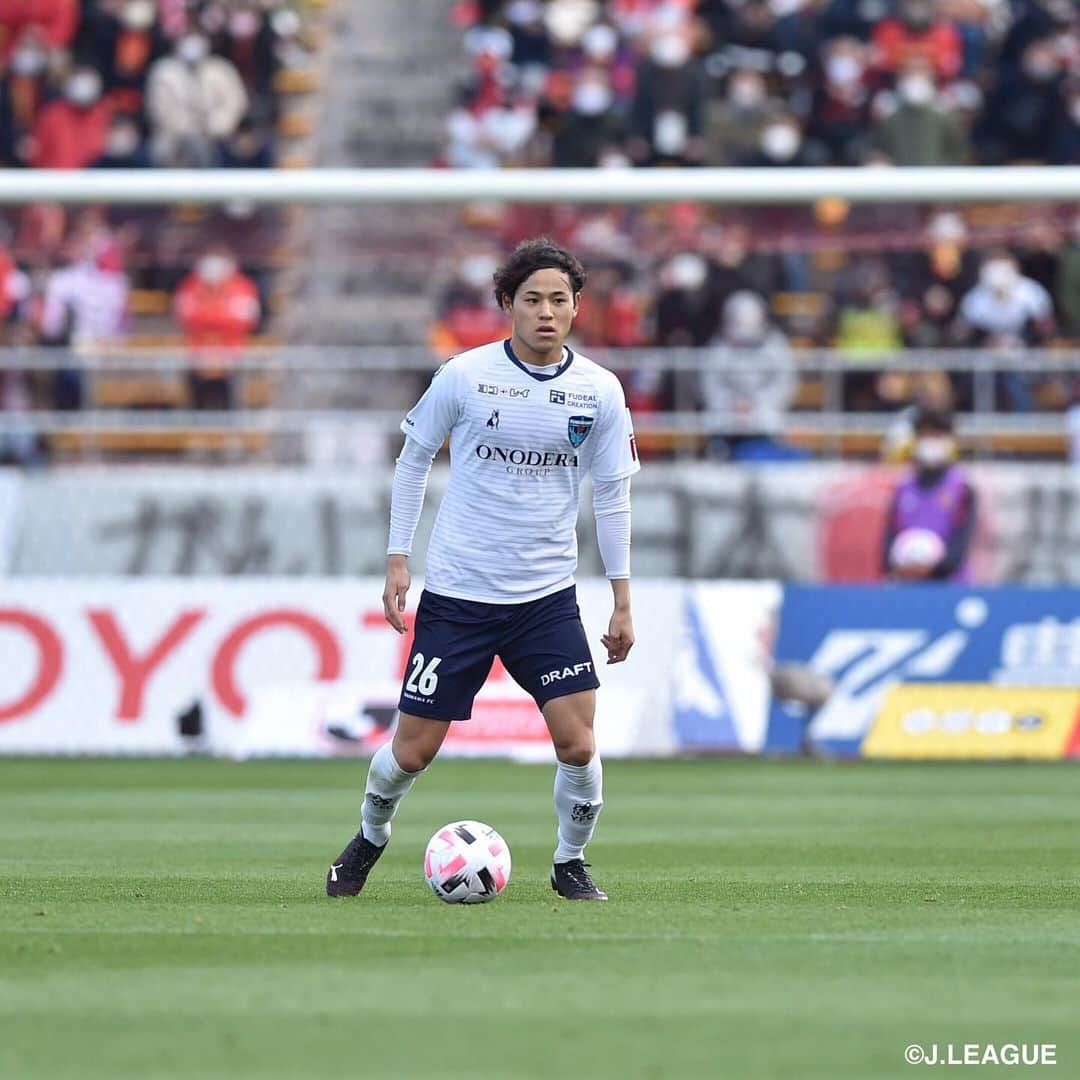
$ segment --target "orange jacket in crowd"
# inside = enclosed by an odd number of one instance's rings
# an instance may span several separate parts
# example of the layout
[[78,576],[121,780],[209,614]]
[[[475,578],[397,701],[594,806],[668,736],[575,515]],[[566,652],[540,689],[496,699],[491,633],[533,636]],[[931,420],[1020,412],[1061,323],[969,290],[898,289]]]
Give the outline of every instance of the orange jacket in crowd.
[[80,0],[0,0],[0,56],[6,59],[20,36],[28,28],[35,28],[46,45],[51,48],[67,47],[73,39],[80,23]]
[[509,335],[509,322],[506,314],[485,301],[477,301],[476,305],[468,304],[453,305],[430,329],[428,335],[429,343],[436,353],[448,355],[471,349]]
[[259,321],[260,307],[258,291],[253,281],[237,269],[222,282],[211,285],[195,272],[188,274],[179,285],[174,302],[174,314],[183,331],[187,347],[194,350],[221,348],[228,350],[238,350],[248,343]]
[[939,22],[922,32],[910,31],[900,19],[887,19],[877,24],[873,32],[873,42],[879,53],[879,67],[886,72],[895,72],[911,61],[922,61],[931,64],[937,79],[950,80],[957,76],[961,68],[963,46],[959,31],[949,22]]

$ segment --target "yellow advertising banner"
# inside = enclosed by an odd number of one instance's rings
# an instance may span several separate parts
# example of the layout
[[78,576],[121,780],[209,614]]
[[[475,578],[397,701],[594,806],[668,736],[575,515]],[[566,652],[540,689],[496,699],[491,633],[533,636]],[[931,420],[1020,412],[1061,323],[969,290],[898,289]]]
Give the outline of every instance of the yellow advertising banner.
[[863,757],[902,759],[1062,759],[1070,753],[1080,712],[1080,689],[962,684],[901,684],[888,691],[873,727],[862,743]]

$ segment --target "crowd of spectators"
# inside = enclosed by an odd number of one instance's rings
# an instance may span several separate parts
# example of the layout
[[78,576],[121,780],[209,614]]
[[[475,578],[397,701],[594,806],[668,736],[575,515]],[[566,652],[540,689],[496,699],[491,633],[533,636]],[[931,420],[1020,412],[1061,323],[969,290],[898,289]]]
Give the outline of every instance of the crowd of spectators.
[[[77,168],[272,165],[268,142],[279,105],[271,87],[283,53],[300,29],[297,12],[275,0],[214,0],[193,4],[176,0],[43,0],[0,0],[0,162],[4,167]],[[235,137],[252,132],[261,152],[252,153],[242,138],[237,149]]]
[[[444,164],[452,167],[865,166],[1080,162],[1080,5],[1068,0],[518,0],[460,3],[455,11],[473,67],[450,116]],[[697,381],[639,373],[626,376],[628,396],[637,410],[695,407],[741,421],[746,434],[713,442],[716,451],[735,457],[788,454],[776,436],[799,389],[794,349],[831,346],[868,363],[843,379],[843,408],[890,412],[916,401],[971,409],[976,391],[970,373],[875,368],[873,358],[885,351],[983,346],[1002,352],[1080,339],[1080,218],[1074,206],[854,207],[839,199],[825,199],[810,207],[726,210],[702,205],[469,209],[467,236],[453,262],[430,340],[440,352],[490,339],[500,317],[490,304],[490,272],[497,258],[523,236],[543,230],[575,249],[592,270],[575,331],[581,347],[709,346],[714,366]],[[993,405],[1002,410],[1061,409],[1077,395],[1068,378],[1013,373],[996,379]],[[724,359],[749,352],[767,356],[768,378]]]
[[[441,354],[469,348],[500,333],[505,321],[491,299],[490,277],[500,257],[523,235],[545,231],[580,255],[591,270],[574,330],[583,349],[712,346],[722,338],[729,302],[736,296],[757,298],[770,326],[798,348],[836,348],[856,362],[866,356],[867,374],[846,379],[845,408],[890,410],[925,392],[964,409],[973,406],[971,377],[932,372],[902,377],[871,369],[881,352],[979,347],[1006,353],[1080,340],[1080,216],[1073,207],[900,208],[854,207],[835,199],[808,207],[717,210],[687,203],[659,206],[519,208],[510,213],[486,206],[471,215],[468,234],[454,255],[431,334],[432,347]],[[998,409],[1060,408],[1069,389],[1060,381],[1014,380],[998,394]],[[650,377],[638,407],[657,409],[676,404],[671,381]]]
[[934,165],[1080,162],[1080,14],[1075,0],[606,0],[468,0],[455,8],[474,67],[450,118],[446,163],[457,167],[681,165],[685,166]]
[[[0,167],[55,169],[275,167],[275,127],[281,107],[274,76],[283,65],[295,65],[305,50],[299,11],[279,0],[0,0]],[[172,328],[200,357],[235,346],[260,327],[270,278],[264,258],[276,235],[277,212],[237,203],[203,213],[186,208],[110,209],[28,205],[0,218],[0,322],[5,346],[68,345],[82,353],[123,341],[133,326],[130,301],[134,289],[170,295]],[[79,371],[74,369],[36,380],[15,372],[0,373],[0,408],[18,410],[34,400],[43,407],[74,409],[85,403],[85,386]],[[228,400],[217,368],[193,374],[189,393],[193,407],[222,407]],[[26,442],[15,438],[0,453],[25,459]],[[249,274],[236,264],[250,260]]]

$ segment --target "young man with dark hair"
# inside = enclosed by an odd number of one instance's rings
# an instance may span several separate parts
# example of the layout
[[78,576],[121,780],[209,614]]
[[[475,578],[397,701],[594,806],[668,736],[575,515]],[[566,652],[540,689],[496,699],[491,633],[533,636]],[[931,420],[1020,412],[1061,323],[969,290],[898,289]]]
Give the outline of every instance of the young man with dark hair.
[[325,888],[330,896],[357,895],[386,846],[397,805],[437,754],[452,722],[465,721],[496,655],[542,710],[558,758],[554,794],[559,829],[551,876],[552,889],[567,899],[606,901],[590,877],[583,856],[603,804],[601,765],[593,734],[597,679],[576,599],[574,580],[579,489],[585,472],[592,472],[598,543],[614,596],[614,610],[602,641],[609,664],[624,661],[634,642],[629,589],[630,477],[640,469],[622,388],[614,375],[565,345],[587,275],[576,258],[544,237],[521,244],[494,276],[496,300],[512,320],[512,337],[456,355],[439,368],[426,392],[402,423],[405,442],[394,473],[384,606],[385,619],[400,633],[407,631],[403,615],[411,579],[407,563],[432,461],[446,438],[450,438],[451,477],[434,526],[394,738],[372,756],[359,832],[330,867]]

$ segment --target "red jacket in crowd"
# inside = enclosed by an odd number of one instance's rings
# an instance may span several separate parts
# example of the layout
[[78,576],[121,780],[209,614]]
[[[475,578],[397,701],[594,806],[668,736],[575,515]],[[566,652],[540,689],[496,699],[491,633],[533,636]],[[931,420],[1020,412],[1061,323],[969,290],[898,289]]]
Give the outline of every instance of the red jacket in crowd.
[[57,169],[79,169],[89,167],[103,155],[114,106],[105,98],[88,107],[77,106],[64,99],[58,99],[43,107],[32,131],[32,148],[29,162],[34,168]]
[[476,304],[454,304],[432,328],[429,334],[429,341],[436,352],[450,354],[471,349],[508,335],[508,320],[506,314],[485,301],[478,300]]
[[931,64],[938,79],[947,80],[955,78],[960,70],[962,59],[962,40],[955,26],[947,22],[936,23],[924,31],[915,31],[909,28],[899,19],[886,19],[874,28],[873,42],[879,53],[878,66],[885,71],[895,73],[908,62],[920,60]]
[[0,0],[0,54],[6,59],[20,36],[28,28],[34,28],[50,48],[66,47],[71,43],[79,26],[80,16],[79,0]]
[[221,283],[210,284],[197,273],[188,274],[180,284],[174,300],[175,316],[184,333],[186,345],[193,351],[218,348],[239,349],[247,344],[258,323],[260,312],[259,296],[254,282],[237,269]]

